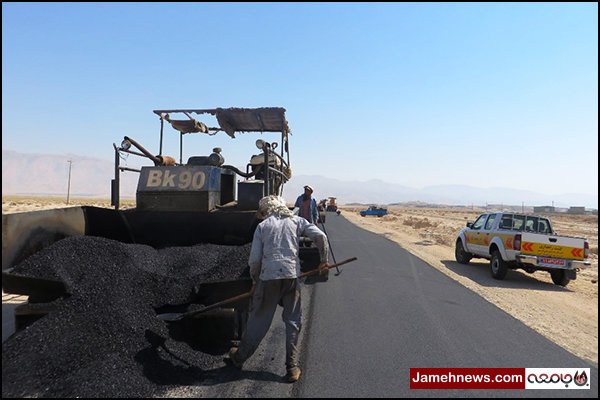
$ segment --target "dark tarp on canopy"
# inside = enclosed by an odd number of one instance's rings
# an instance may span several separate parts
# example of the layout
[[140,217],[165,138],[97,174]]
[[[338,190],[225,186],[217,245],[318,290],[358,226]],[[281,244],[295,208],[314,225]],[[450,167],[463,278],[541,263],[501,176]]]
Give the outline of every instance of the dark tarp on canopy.
[[[208,133],[209,130],[215,131],[220,130],[224,131],[233,138],[236,132],[281,132],[286,136],[290,132],[288,123],[285,117],[285,109],[278,107],[266,107],[262,108],[227,108],[207,109],[193,110],[195,109],[161,110],[154,110],[155,113],[170,122],[175,129],[183,133],[198,132]],[[195,120],[190,117],[189,113],[204,114],[210,114],[215,116],[220,128],[209,128],[201,122]],[[168,113],[185,113],[191,120],[177,121],[169,119]]]

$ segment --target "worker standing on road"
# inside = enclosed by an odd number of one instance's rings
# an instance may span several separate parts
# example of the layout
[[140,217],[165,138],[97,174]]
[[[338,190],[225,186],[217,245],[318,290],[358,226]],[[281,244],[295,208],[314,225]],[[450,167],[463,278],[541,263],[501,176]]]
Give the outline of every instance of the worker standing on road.
[[301,325],[301,314],[300,283],[298,278],[300,274],[299,237],[305,235],[311,238],[318,246],[321,262],[319,266],[320,273],[326,273],[328,265],[327,236],[313,224],[304,219],[294,215],[286,205],[285,200],[278,196],[266,196],[259,201],[258,217],[264,220],[257,226],[253,239],[249,260],[250,273],[254,284],[249,316],[246,329],[238,347],[230,348],[229,358],[236,367],[242,368],[243,364],[256,350],[269,329],[278,304],[283,306],[282,317],[286,327],[286,366],[287,370],[286,381],[295,383],[302,373],[298,365],[298,342]]
[[298,207],[299,210],[298,215],[304,218],[308,221],[316,225],[318,221],[319,214],[318,212],[316,200],[312,197],[313,189],[310,185],[304,185],[304,194],[300,195],[297,199],[295,203],[294,207]]

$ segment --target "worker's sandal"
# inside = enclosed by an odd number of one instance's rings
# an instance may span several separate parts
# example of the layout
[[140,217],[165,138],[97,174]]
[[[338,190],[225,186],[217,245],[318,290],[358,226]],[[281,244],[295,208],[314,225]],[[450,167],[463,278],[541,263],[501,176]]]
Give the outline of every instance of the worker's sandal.
[[232,347],[229,351],[228,355],[231,362],[234,366],[240,369],[242,368],[244,363],[243,361],[239,361],[236,357],[238,349],[237,347]]
[[293,383],[299,380],[301,373],[301,371],[299,367],[294,367],[287,370],[286,378],[287,382]]

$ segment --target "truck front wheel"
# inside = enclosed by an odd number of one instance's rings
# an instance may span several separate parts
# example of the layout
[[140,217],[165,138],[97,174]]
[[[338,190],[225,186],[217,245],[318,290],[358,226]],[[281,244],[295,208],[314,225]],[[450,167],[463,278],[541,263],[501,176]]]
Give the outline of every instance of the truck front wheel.
[[570,279],[567,275],[566,271],[564,270],[556,270],[550,272],[553,283],[557,285],[565,287],[566,286],[567,286],[570,281]]
[[466,252],[463,247],[462,241],[460,239],[456,241],[455,252],[455,258],[458,263],[464,264],[468,264],[472,258],[471,254]]
[[501,255],[499,251],[495,250],[492,254],[492,258],[490,263],[491,267],[491,274],[493,278],[499,280],[503,280],[507,274],[508,268],[507,263],[503,260]]

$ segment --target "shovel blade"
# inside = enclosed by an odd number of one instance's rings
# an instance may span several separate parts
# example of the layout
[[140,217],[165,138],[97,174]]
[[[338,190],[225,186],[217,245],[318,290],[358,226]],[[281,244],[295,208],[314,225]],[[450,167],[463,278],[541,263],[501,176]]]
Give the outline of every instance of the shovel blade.
[[165,313],[161,314],[158,314],[157,317],[162,320],[168,322],[173,322],[178,321],[182,319],[184,314],[180,313]]

